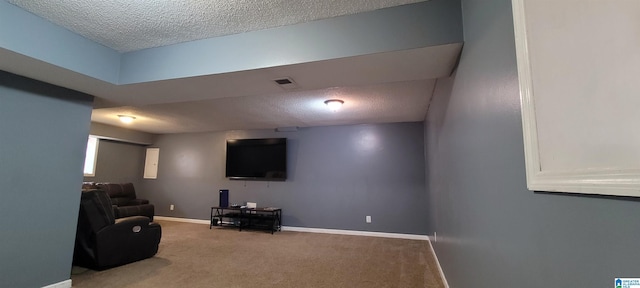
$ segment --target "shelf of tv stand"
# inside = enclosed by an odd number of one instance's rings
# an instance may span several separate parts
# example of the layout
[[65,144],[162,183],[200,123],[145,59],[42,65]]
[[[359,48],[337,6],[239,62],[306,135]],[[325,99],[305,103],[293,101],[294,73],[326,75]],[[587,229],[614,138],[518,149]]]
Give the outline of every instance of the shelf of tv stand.
[[263,229],[271,231],[272,235],[276,231],[281,231],[281,222],[282,209],[278,208],[256,208],[222,207],[211,207],[211,216],[210,229],[214,226],[230,226],[237,227],[241,232],[243,228],[248,229]]

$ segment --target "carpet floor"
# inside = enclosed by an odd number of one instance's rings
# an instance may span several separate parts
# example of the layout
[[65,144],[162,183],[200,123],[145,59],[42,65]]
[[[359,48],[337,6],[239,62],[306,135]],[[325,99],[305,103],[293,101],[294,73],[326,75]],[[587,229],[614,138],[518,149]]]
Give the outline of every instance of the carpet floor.
[[232,228],[215,227],[209,230],[208,225],[166,221],[158,221],[164,230],[158,253],[152,258],[103,271],[94,271],[79,267],[73,267],[71,276],[73,287],[307,287],[444,287],[435,260],[427,241],[284,231],[272,234],[262,231],[238,231]]

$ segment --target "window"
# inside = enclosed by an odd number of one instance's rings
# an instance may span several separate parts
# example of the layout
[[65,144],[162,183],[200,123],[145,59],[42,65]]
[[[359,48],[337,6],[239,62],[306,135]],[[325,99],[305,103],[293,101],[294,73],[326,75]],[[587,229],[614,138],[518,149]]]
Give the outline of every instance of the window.
[[98,138],[89,135],[86,151],[84,166],[84,176],[92,177],[95,176],[95,169],[97,160],[98,144]]

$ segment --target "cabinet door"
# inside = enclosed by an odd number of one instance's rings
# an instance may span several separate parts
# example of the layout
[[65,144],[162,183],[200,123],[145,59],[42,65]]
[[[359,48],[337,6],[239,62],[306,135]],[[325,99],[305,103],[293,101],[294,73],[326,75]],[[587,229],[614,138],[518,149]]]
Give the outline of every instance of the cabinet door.
[[157,177],[158,166],[159,156],[159,148],[147,148],[146,153],[145,165],[143,178],[146,179],[156,179]]

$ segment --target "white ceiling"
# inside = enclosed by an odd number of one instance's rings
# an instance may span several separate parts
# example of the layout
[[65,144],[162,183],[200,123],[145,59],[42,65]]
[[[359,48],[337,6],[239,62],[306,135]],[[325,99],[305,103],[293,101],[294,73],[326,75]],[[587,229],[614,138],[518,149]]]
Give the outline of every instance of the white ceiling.
[[[370,123],[423,121],[436,78],[448,76],[454,67],[462,43],[445,45],[237,72],[118,86],[102,82],[77,73],[60,71],[38,61],[30,60],[7,51],[1,51],[0,56],[11,56],[0,63],[2,69],[87,93],[97,96],[92,117],[92,121],[158,134],[246,129],[267,129],[296,126],[300,127]],[[43,18],[118,51],[128,51],[298,23],[319,19],[367,11],[421,1],[402,0],[296,1],[275,0],[201,1],[196,0],[94,1],[63,0],[51,1],[6,0]],[[333,113],[323,106],[323,101],[330,98],[339,98],[345,101],[343,109]],[[271,81],[289,75],[296,83],[297,89],[286,90]],[[128,126],[117,121],[117,114],[131,114],[137,117],[136,121]]]
[[[433,88],[435,80],[418,80],[414,81],[352,87],[341,87],[312,90],[295,91],[286,93],[264,94],[254,96],[230,97],[218,99],[193,101],[177,103],[148,105],[143,107],[127,106],[99,109],[94,110],[92,117],[93,121],[114,125],[119,122],[115,115],[136,115],[136,125],[148,126],[147,132],[156,133],[168,133],[233,130],[238,128],[238,122],[242,123],[242,129],[270,129],[278,127],[301,127],[387,122],[409,122],[424,118],[429,99],[429,95]],[[338,98],[346,101],[339,112],[330,111],[323,102],[326,99]],[[398,113],[393,111],[403,111]]]

